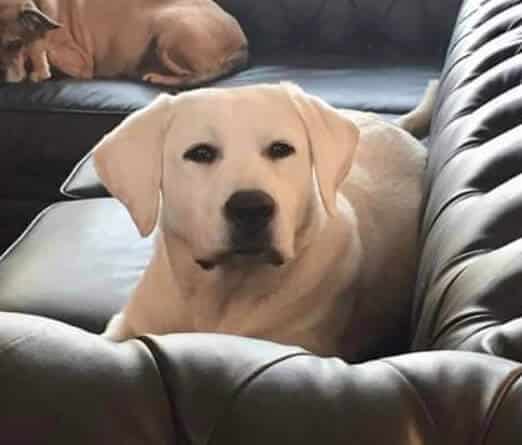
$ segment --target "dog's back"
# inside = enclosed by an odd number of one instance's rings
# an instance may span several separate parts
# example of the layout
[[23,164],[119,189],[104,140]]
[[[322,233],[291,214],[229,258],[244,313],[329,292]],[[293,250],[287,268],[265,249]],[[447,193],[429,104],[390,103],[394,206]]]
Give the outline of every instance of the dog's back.
[[347,116],[360,128],[360,141],[351,170],[340,190],[354,209],[357,218],[358,232],[361,239],[363,256],[359,279],[360,299],[356,304],[347,335],[352,338],[356,334],[358,338],[358,351],[352,351],[348,341],[346,355],[369,358],[377,351],[387,348],[381,343],[399,344],[391,339],[400,332],[403,337],[409,323],[410,305],[415,280],[417,257],[417,233],[420,203],[422,198],[422,180],[427,155],[426,148],[406,131],[371,114],[346,111]]

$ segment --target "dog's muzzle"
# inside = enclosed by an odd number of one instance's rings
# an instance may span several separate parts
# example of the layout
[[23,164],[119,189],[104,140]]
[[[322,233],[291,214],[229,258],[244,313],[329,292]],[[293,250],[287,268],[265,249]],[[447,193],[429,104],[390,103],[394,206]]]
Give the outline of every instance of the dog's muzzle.
[[271,196],[264,192],[259,190],[245,190],[234,193],[227,201],[224,207],[225,218],[229,224],[230,236],[230,247],[234,253],[246,255],[256,255],[261,253],[269,248],[271,244],[271,235],[270,224],[274,217],[276,208],[275,202]]
[[223,209],[224,215],[229,227],[229,244],[228,249],[210,260],[195,260],[205,270],[212,270],[217,264],[226,263],[237,256],[249,256],[257,263],[267,263],[276,266],[284,265],[282,254],[272,247],[272,234],[271,225],[276,213],[276,204],[273,198],[265,192],[258,190],[243,190],[234,193],[226,202]]

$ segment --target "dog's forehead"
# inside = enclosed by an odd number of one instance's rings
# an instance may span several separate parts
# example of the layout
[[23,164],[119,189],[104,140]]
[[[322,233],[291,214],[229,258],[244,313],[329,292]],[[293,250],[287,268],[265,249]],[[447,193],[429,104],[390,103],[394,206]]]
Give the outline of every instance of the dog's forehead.
[[195,92],[188,93],[184,106],[191,108],[196,111],[213,113],[217,111],[235,113],[239,119],[242,116],[263,114],[268,112],[282,114],[294,114],[294,109],[285,90],[281,87],[266,85],[239,87],[225,89],[215,88],[205,89]]
[[181,117],[180,126],[186,128],[189,123],[191,128],[197,131],[203,128],[218,132],[242,132],[261,133],[268,137],[274,132],[284,133],[289,137],[298,133],[302,133],[300,118],[284,87],[265,85],[257,85],[255,86],[239,87],[223,89],[218,88],[202,89],[184,94],[180,99],[176,115]]

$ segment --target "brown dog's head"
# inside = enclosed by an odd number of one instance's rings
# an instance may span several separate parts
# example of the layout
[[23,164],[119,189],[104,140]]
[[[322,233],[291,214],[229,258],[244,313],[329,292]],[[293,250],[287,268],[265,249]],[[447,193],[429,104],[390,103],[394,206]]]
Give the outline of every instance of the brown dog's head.
[[0,0],[0,79],[12,82],[18,82],[24,80],[26,76],[25,69],[25,49],[36,40],[41,38],[49,31],[61,26],[39,10],[35,3],[29,0]]

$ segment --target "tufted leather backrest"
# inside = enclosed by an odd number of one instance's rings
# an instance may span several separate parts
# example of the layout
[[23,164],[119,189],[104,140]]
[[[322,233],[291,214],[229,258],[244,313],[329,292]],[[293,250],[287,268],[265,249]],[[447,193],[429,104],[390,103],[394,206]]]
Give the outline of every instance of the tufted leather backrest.
[[243,26],[254,48],[269,49],[285,47],[303,47],[326,51],[336,51],[347,52],[372,50],[377,51],[389,45],[403,45],[406,49],[419,53],[436,53],[445,49],[461,0],[217,0],[219,4],[235,16]]
[[433,121],[431,145],[426,183],[426,205],[421,236],[424,244],[418,281],[414,319],[417,327],[413,349],[443,348],[476,350],[522,360],[522,60],[522,2],[518,0],[469,0],[463,5],[450,46],[441,81],[438,106]]

